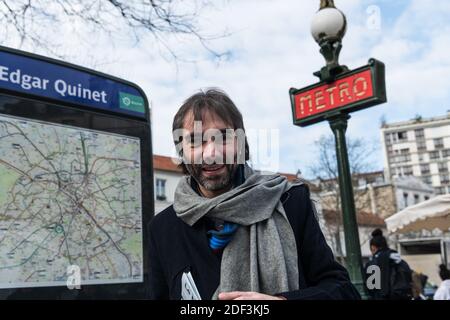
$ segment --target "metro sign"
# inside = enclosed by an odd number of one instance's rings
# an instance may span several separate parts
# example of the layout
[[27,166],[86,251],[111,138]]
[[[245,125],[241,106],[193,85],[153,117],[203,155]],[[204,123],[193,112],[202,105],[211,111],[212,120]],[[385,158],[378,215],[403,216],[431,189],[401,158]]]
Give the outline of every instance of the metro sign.
[[383,63],[374,59],[370,59],[368,65],[341,74],[332,83],[320,82],[302,89],[290,88],[290,95],[294,124],[300,126],[307,126],[324,120],[336,114],[353,112],[386,102],[385,77],[385,68]]

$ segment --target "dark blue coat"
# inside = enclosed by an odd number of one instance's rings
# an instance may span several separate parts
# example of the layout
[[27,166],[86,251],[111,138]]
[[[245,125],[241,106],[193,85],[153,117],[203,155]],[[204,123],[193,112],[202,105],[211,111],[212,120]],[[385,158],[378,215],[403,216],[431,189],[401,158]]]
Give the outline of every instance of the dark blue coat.
[[[149,291],[151,299],[181,299],[181,276],[184,271],[190,270],[202,299],[210,299],[219,284],[220,274],[220,255],[214,254],[209,246],[207,237],[208,221],[204,217],[191,227],[178,218],[172,205],[153,218],[150,227]],[[312,208],[309,191],[305,184],[292,188],[282,196],[281,200],[294,233],[298,252],[299,290],[279,294],[289,299],[360,299],[359,293],[351,283],[346,269],[335,261],[333,254],[326,242]]]

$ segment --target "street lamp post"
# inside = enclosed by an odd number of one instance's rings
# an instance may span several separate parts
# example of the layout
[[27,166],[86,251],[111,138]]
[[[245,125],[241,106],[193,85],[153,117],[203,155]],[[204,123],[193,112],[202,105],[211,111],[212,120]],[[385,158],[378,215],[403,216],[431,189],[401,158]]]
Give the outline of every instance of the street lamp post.
[[342,208],[346,253],[346,263],[352,281],[363,297],[366,297],[364,288],[361,252],[352,184],[345,135],[349,117],[349,113],[364,109],[387,102],[385,79],[385,66],[381,61],[371,58],[367,65],[351,70],[344,66],[339,64],[339,56],[342,46],[342,40],[346,30],[347,24],[345,15],[336,8],[333,0],[321,0],[320,7],[312,22],[311,31],[314,38],[321,48],[321,52],[327,64],[319,71],[313,74],[319,77],[320,82],[300,89],[290,88],[289,92],[294,125],[304,127],[324,121],[328,121],[335,137],[337,161],[339,174],[339,185]]
[[346,33],[347,25],[346,17],[340,10],[335,7],[333,0],[321,0],[320,8],[314,17],[311,24],[311,34],[321,48],[320,52],[324,57],[326,61],[326,66],[319,71],[313,74],[317,76],[323,81],[330,82],[334,80],[336,76],[348,70],[348,67],[339,65],[339,55],[342,48],[342,39]]
[[[335,138],[337,160],[339,176],[339,186],[341,201],[345,239],[346,257],[346,263],[352,282],[364,298],[365,294],[362,272],[362,260],[354,198],[345,134],[349,117],[347,113],[336,112],[326,116]],[[326,65],[320,71],[313,73],[322,81],[328,83],[335,81],[336,77],[343,73],[347,72],[348,68],[339,64],[339,56],[342,46],[342,39],[345,35],[347,24],[345,15],[335,7],[333,0],[321,0],[320,7],[313,20],[311,26],[311,32],[313,37],[321,48],[320,52],[325,57]]]
[[339,186],[345,238],[346,258],[346,265],[353,283],[363,297],[365,297],[365,293],[362,272],[362,260],[355,206],[354,201],[354,197],[351,178],[345,134],[347,127],[348,120],[351,115],[343,114],[328,118],[329,123],[335,138],[336,150],[339,178]]

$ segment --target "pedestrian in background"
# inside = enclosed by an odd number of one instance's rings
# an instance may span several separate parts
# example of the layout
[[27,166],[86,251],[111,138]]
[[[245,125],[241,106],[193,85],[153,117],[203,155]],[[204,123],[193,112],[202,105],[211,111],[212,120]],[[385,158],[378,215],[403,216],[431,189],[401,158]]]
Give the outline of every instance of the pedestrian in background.
[[439,274],[442,280],[442,282],[437,290],[434,295],[434,300],[450,300],[450,272],[447,267],[443,264],[442,263],[439,267],[440,269]]
[[412,271],[407,263],[403,260],[398,252],[389,248],[385,237],[384,237],[381,229],[375,229],[372,233],[372,238],[370,241],[370,249],[372,253],[372,256],[365,267],[365,274],[368,275],[371,273],[367,271],[370,266],[375,265],[379,267],[381,279],[380,280],[380,288],[368,288],[366,278],[366,290],[371,300],[410,300],[413,298],[412,285]]
[[413,270],[412,273],[412,283],[413,299],[416,300],[425,300],[429,299],[424,295],[424,289],[426,285],[428,277],[421,272],[418,272]]

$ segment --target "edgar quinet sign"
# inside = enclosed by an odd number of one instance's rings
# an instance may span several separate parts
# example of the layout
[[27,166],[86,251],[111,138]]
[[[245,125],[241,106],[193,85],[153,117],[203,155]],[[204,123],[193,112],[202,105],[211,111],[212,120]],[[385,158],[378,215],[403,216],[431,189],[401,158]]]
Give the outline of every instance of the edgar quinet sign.
[[124,114],[146,119],[145,99],[141,91],[134,85],[125,81],[96,73],[77,67],[58,61],[44,60],[40,57],[0,46],[0,90],[6,90],[69,103],[85,107],[104,110],[120,114]]
[[324,120],[330,116],[339,113],[348,113],[356,111],[386,102],[385,77],[385,68],[383,63],[374,59],[370,59],[368,65],[341,74],[332,83],[320,82],[302,89],[290,88],[290,95],[294,124],[300,126],[307,126]]

